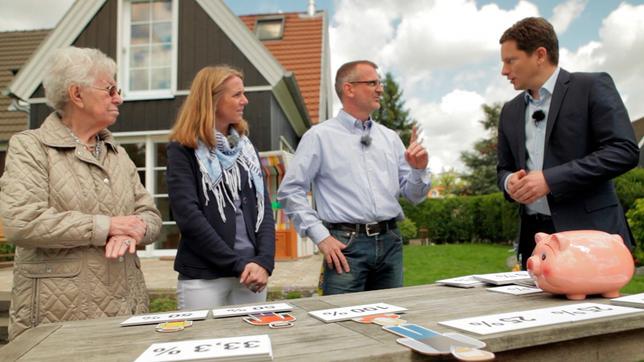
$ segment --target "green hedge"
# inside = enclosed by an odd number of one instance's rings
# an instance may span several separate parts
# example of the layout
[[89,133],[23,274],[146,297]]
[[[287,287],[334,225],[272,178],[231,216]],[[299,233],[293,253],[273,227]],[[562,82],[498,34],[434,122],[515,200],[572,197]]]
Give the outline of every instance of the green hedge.
[[[518,205],[505,200],[501,192],[492,194],[477,196],[458,196],[439,199],[429,199],[420,204],[415,206],[404,200],[401,201],[406,217],[412,221],[418,229],[427,229],[429,239],[435,243],[488,242],[508,242],[516,239],[518,224]],[[631,209],[637,199],[644,198],[644,168],[636,168],[617,178],[615,182],[617,192],[625,211]],[[641,201],[642,235],[634,237],[644,245],[644,201]],[[629,218],[632,227],[633,221]]]
[[636,201],[627,214],[627,217],[631,230],[636,241],[636,248],[634,252],[634,255],[637,261],[640,265],[644,264],[644,198],[641,198],[636,200]]
[[637,199],[644,197],[644,168],[638,167],[616,178],[615,185],[618,196],[625,212],[628,212],[629,210],[634,204]]
[[513,240],[516,236],[518,224],[518,206],[514,203],[506,202],[501,192],[493,194],[477,196],[461,196],[439,199],[429,199],[420,204],[415,206],[405,201],[401,201],[406,217],[414,222],[419,230],[423,228],[427,228],[429,240],[436,243],[487,242],[500,242]]

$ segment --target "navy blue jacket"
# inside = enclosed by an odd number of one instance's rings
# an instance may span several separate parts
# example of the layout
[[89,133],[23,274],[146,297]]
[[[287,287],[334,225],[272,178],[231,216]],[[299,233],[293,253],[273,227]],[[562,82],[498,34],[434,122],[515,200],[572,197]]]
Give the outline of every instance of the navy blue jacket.
[[236,226],[235,212],[232,205],[226,203],[224,210],[227,222],[223,222],[217,208],[217,202],[212,192],[208,191],[209,201],[206,207],[201,179],[202,177],[193,149],[172,141],[167,147],[167,181],[171,210],[181,232],[181,236],[174,265],[174,269],[183,276],[193,279],[212,279],[222,277],[239,277],[248,262],[254,262],[266,269],[270,275],[274,267],[275,243],[275,228],[269,196],[265,186],[264,217],[258,232],[254,231],[257,218],[257,206],[255,189],[250,187],[247,172],[240,172],[242,184],[241,196],[241,205],[249,240],[254,244],[256,255],[251,258],[239,256],[234,249]]
[[[592,229],[621,235],[626,245],[632,247],[636,243],[632,238],[614,187],[612,179],[635,167],[639,160],[639,150],[626,109],[610,76],[605,73],[570,73],[561,69],[555,87],[548,114],[543,163],[543,174],[550,189],[547,198],[556,232],[571,230]],[[498,142],[497,182],[500,189],[504,191],[504,180],[509,174],[526,168],[525,127],[525,114],[526,104],[523,92],[504,105],[500,115]],[[505,193],[506,199],[513,200]],[[520,212],[525,212],[522,204]]]

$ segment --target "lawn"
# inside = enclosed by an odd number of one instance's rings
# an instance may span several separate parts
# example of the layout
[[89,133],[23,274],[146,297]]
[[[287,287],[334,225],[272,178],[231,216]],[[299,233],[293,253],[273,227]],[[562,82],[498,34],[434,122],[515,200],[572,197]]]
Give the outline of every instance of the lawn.
[[[479,274],[510,271],[506,263],[507,258],[513,255],[510,245],[486,244],[443,244],[445,245],[422,246],[404,246],[404,285],[408,286],[432,283],[440,279],[473,274]],[[644,292],[644,275],[635,275],[629,284],[622,289],[622,293],[631,294]]]

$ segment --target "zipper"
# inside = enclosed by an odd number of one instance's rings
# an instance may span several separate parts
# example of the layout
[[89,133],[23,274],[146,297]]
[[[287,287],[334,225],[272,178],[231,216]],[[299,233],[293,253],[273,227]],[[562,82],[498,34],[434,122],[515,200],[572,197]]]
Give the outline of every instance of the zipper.
[[38,291],[40,282],[40,278],[36,278],[34,282],[33,292],[32,297],[32,306],[31,321],[31,325],[32,327],[36,327],[38,318],[39,311],[38,304]]

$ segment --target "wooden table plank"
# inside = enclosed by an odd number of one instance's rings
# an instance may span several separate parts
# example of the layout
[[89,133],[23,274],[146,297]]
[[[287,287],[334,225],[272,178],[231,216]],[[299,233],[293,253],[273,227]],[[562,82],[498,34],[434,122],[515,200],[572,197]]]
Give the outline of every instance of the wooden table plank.
[[[410,309],[401,318],[437,331],[454,331],[436,323],[446,320],[580,303],[546,294],[516,296],[489,292],[483,288],[463,289],[431,285],[331,296],[307,298],[287,301],[296,307],[292,313],[297,319],[293,328],[277,330],[249,325],[237,317],[196,321],[193,326],[181,332],[165,334],[154,332],[154,325],[125,327],[119,327],[124,317],[62,323],[54,330],[48,329],[47,335],[38,343],[31,345],[15,345],[23,340],[23,335],[2,349],[10,347],[15,356],[21,356],[23,361],[51,361],[52,357],[67,361],[132,361],[153,343],[198,339],[204,339],[259,334],[269,334],[276,361],[328,361],[332,360],[371,361],[407,361],[422,358],[394,341],[398,337],[384,331],[377,325],[365,325],[349,321],[327,324],[308,315],[308,311],[382,302]],[[487,349],[497,353],[497,360],[539,360],[541,356],[569,358],[571,352],[580,360],[636,360],[644,358],[644,349],[640,346],[644,337],[644,310],[640,313],[587,321],[535,328],[484,336],[469,335],[487,342]],[[609,299],[591,298],[588,302],[609,304]],[[43,325],[27,333],[33,333],[52,326]]]

